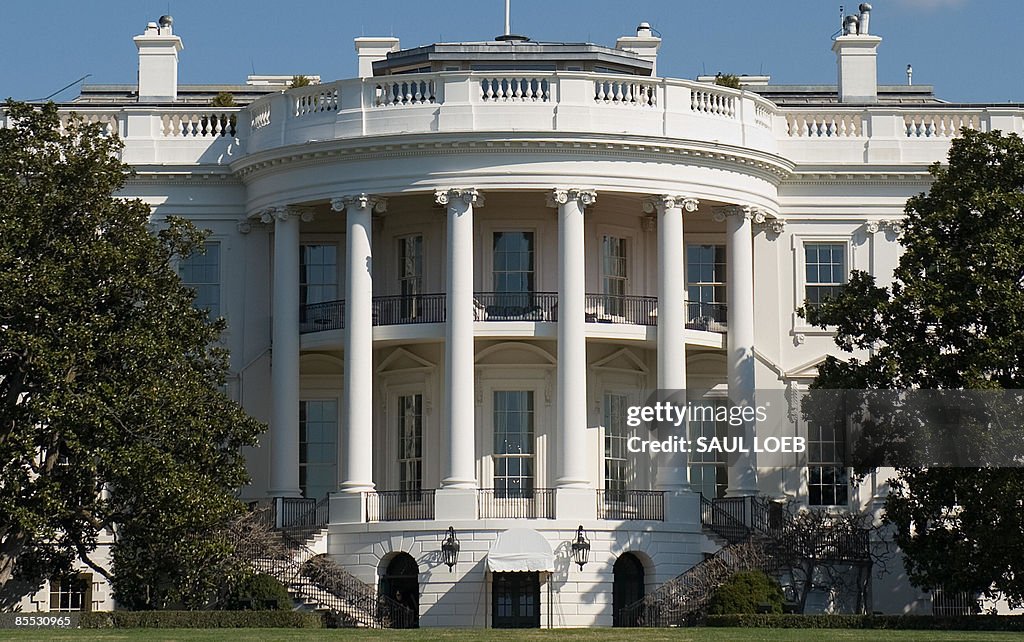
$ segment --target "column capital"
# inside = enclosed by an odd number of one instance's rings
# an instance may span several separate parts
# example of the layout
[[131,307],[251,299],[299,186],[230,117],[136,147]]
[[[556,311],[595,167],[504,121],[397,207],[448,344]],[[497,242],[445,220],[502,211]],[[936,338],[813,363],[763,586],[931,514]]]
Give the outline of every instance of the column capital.
[[691,213],[697,211],[699,204],[699,200],[690,196],[667,194],[646,197],[643,202],[643,209],[645,213],[650,214],[669,209],[682,209]]
[[297,218],[304,222],[309,222],[313,220],[314,216],[312,208],[302,206],[285,205],[270,207],[260,211],[256,214],[262,224],[269,224],[287,221],[291,218]]
[[902,234],[904,227],[903,220],[884,220],[879,222],[880,228],[891,233],[898,238]]
[[377,196],[364,193],[345,195],[331,199],[331,210],[339,212],[345,211],[349,206],[354,206],[358,209],[362,209],[371,208],[373,213],[383,214],[387,208],[387,199]]
[[731,217],[737,217],[754,222],[763,222],[768,214],[765,211],[753,206],[737,205],[730,205],[726,206],[718,206],[713,209],[713,219],[717,222],[722,222]]
[[445,189],[437,189],[434,194],[435,202],[439,205],[446,206],[453,202],[461,200],[468,205],[472,205],[476,207],[483,207],[485,203],[485,199],[483,193],[474,188],[449,188]]
[[597,196],[596,190],[591,189],[569,188],[553,188],[547,195],[547,206],[555,208],[565,204],[572,200],[578,201],[582,208],[592,205],[596,202]]

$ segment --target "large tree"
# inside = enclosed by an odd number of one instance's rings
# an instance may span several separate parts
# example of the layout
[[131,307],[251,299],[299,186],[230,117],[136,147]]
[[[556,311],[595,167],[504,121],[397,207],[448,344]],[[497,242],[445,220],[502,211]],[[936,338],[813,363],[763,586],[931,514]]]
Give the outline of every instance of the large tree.
[[[827,359],[820,367],[815,389],[1011,390],[1024,388],[1024,144],[1019,136],[966,130],[952,142],[947,165],[930,168],[933,181],[929,192],[907,200],[902,241],[905,248],[890,287],[878,287],[869,273],[853,272],[843,293],[819,308],[807,310],[810,321],[821,326],[835,326],[839,348],[868,354],[867,358]],[[887,521],[892,524],[912,582],[921,587],[998,594],[1018,603],[1024,599],[1024,473],[1021,468],[983,466],[987,456],[1000,451],[1004,462],[1019,458],[1024,450],[1019,425],[1000,425],[992,413],[962,404],[963,395],[942,393],[959,404],[953,422],[969,416],[972,428],[947,445],[970,456],[973,467],[928,466],[912,462],[914,453],[932,447],[921,438],[948,437],[942,424],[951,417],[926,417],[927,412],[874,413],[868,422],[870,439],[859,450],[878,460],[902,462],[885,506]],[[1001,408],[1020,418],[1020,395],[1012,393],[1000,397]]]
[[[54,105],[34,107],[7,101],[9,128],[0,129],[0,590],[20,583],[34,589],[43,578],[65,571],[77,557],[114,582],[118,599],[136,606],[158,607],[174,602],[197,606],[211,582],[197,580],[196,569],[225,554],[226,543],[207,537],[240,508],[233,491],[248,481],[240,449],[253,443],[261,427],[223,393],[228,357],[219,344],[223,323],[192,307],[194,293],[182,285],[173,263],[201,247],[203,235],[186,222],[173,220],[155,235],[148,227],[150,210],[143,202],[115,197],[131,172],[119,159],[120,141],[76,119],[62,123]],[[103,532],[117,532],[113,553],[116,572],[92,559],[99,538]]]

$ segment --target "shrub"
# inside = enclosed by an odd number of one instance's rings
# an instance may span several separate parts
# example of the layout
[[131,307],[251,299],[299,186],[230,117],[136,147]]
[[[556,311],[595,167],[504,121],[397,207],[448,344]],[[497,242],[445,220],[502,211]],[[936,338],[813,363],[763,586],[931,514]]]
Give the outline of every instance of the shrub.
[[228,92],[219,92],[211,102],[211,105],[215,107],[233,107],[237,105],[232,94]]
[[312,84],[312,81],[307,77],[303,75],[297,75],[292,77],[289,88],[295,88],[308,86]]
[[731,74],[717,74],[715,80],[716,85],[734,89],[741,89],[741,82],[738,76]]
[[227,608],[231,610],[270,610],[291,609],[293,601],[286,588],[275,578],[266,574],[254,574],[241,579],[234,587],[227,600]]
[[84,629],[116,628],[120,629],[141,628],[324,628],[323,619],[320,614],[300,611],[282,610],[278,611],[119,611],[82,613],[78,625]]
[[1024,631],[1024,616],[1000,616],[996,615],[939,617],[928,615],[859,615],[839,614],[805,615],[740,614],[728,615],[709,615],[704,623],[710,627],[747,628],[828,629],[870,629],[915,630],[981,631]]
[[735,574],[714,592],[709,603],[708,613],[716,615],[745,613],[750,614],[765,612],[781,614],[784,596],[778,583],[762,572],[750,571]]

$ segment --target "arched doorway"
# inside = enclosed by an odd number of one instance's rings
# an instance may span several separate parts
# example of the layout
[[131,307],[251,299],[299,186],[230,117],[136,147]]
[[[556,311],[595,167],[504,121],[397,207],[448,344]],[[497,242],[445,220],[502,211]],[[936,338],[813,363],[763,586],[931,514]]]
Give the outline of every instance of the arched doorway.
[[380,582],[380,593],[408,607],[413,611],[414,615],[413,627],[418,627],[419,607],[418,564],[411,555],[401,552],[394,556],[388,563]]
[[618,627],[636,626],[636,614],[628,614],[621,612],[625,607],[643,598],[645,594],[645,578],[643,565],[637,556],[631,553],[624,553],[616,561],[613,568],[613,626]]

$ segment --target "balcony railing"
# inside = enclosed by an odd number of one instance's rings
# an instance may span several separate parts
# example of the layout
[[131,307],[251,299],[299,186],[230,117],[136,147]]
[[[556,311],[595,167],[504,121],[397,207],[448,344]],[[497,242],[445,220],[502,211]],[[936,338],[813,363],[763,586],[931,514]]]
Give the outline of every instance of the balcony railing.
[[366,522],[406,521],[411,520],[433,520],[435,513],[435,490],[423,490],[379,491],[367,493],[366,510]]
[[479,321],[557,321],[557,312],[558,294],[553,292],[476,292],[474,296],[474,318]]
[[495,489],[481,489],[478,494],[478,500],[479,518],[484,519],[492,518],[523,519],[553,519],[555,515],[554,489],[540,488],[529,490],[507,489]]
[[[557,322],[558,294],[550,292],[514,293],[478,292],[474,294],[474,320],[490,322],[514,322],[518,321]],[[378,296],[373,298],[373,326],[381,326],[432,323],[443,323],[446,319],[446,294],[420,294],[410,295]],[[621,296],[597,294],[586,294],[585,305],[586,322],[591,323],[656,326],[658,317],[658,302],[656,297],[629,295]],[[345,301],[339,300],[305,305],[300,308],[300,332],[303,334],[344,328]],[[726,332],[727,308],[725,304],[714,303],[688,302],[686,328],[721,333]]]
[[598,489],[597,494],[597,513],[598,519],[616,520],[648,520],[663,521],[665,516],[663,491],[628,490],[616,490]]

